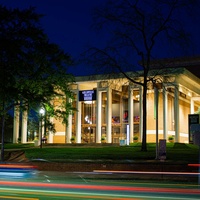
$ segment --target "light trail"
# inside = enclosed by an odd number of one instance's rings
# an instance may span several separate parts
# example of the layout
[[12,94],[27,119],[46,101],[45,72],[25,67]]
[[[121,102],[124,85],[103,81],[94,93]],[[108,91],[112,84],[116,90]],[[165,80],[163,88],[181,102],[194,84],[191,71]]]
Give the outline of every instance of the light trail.
[[17,169],[37,169],[37,167],[35,166],[30,165],[18,164],[0,164],[0,170],[2,168]]
[[200,167],[200,164],[188,164],[188,166],[196,167]]
[[[0,188],[0,190],[3,189],[4,191],[5,192],[10,193],[14,191],[16,193],[22,195],[22,194],[31,195],[49,196],[54,197],[68,197],[80,199],[88,199],[93,198],[98,199],[117,200],[123,200],[127,199],[137,200],[141,200],[141,197],[137,196],[130,195],[110,194],[100,193],[94,192],[96,193],[80,192],[76,191],[75,193],[73,192],[60,191],[48,190],[43,191],[41,190],[27,189],[23,189],[23,192],[22,189],[10,189]],[[24,200],[38,200],[40,199],[32,198],[24,198]],[[148,196],[144,196],[145,198]],[[21,199],[23,200],[23,198],[19,198]]]
[[8,163],[10,164],[0,164],[0,178],[31,178],[35,176],[37,172],[37,168],[36,166],[20,164],[14,164]]
[[28,182],[20,182],[4,181],[0,181],[0,185],[18,187],[33,187],[42,188],[40,187],[46,188],[50,188],[69,189],[90,190],[99,191],[113,191],[134,192],[157,193],[162,193],[191,194],[200,195],[200,191],[199,189],[185,188],[155,188],[151,187],[127,186],[122,186],[102,185],[96,185],[72,184],[66,184],[48,183]]
[[[72,192],[62,191],[52,190],[48,190],[42,191],[41,189],[37,190],[31,189],[17,189],[13,188],[13,189],[0,188],[0,192],[2,190],[5,192],[10,193],[15,192],[15,194],[22,195],[31,195],[38,196],[38,195],[46,199],[48,196],[48,198],[52,197],[53,198],[55,197],[60,199],[60,198],[64,199],[68,198],[79,199],[92,199],[121,200],[131,200],[129,199],[136,200],[150,200],[154,199],[171,200],[189,200],[187,199],[194,200],[199,200],[199,197],[188,197],[190,198],[184,197],[179,197],[161,196],[157,196],[153,195],[149,196],[149,194],[143,195],[145,194],[139,195],[141,194],[114,194],[99,192],[90,193],[88,192],[78,192],[80,191]],[[11,196],[0,196],[0,198],[2,197],[6,199],[25,200],[39,200],[40,198],[17,197],[15,196],[9,197]]]
[[8,199],[21,200],[40,200],[37,198],[31,198],[25,197],[21,197],[11,196],[13,197],[9,196],[1,196],[0,194],[0,199]]
[[121,171],[105,170],[93,170],[94,173],[98,173],[113,174],[150,174],[165,175],[200,175],[200,173],[196,172],[160,172],[144,171]]

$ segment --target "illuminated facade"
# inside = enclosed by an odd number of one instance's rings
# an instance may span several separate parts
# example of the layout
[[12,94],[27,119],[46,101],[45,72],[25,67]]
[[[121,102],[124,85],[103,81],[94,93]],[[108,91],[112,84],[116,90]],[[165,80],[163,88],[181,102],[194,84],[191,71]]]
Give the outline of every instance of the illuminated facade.
[[[102,76],[87,77],[76,77],[76,84],[71,86],[75,96],[74,106],[79,110],[69,117],[69,125],[67,128],[59,122],[54,120],[57,132],[49,142],[56,143],[71,143],[71,138],[74,137],[76,143],[100,143],[105,141],[107,143],[120,143],[120,141],[133,142],[133,137],[138,136],[140,142],[142,138],[142,87],[138,85],[131,83],[125,78],[106,78]],[[188,143],[188,114],[195,113],[200,105],[200,80],[184,68],[180,68],[176,73],[162,75],[162,82],[159,83],[158,96],[158,129],[159,139],[166,139],[170,136],[174,136],[176,142]],[[154,87],[149,83],[147,95],[147,142],[155,142],[156,138],[155,98]]]
[[[67,128],[59,120],[51,119],[55,124],[56,134],[48,134],[48,143],[72,143],[71,138],[74,137],[76,143],[102,143],[102,142],[119,144],[122,141],[133,142],[133,136],[138,136],[140,142],[142,138],[142,91],[142,87],[136,84],[131,83],[125,78],[119,76],[114,78],[101,75],[92,76],[76,77],[76,83],[70,86],[74,94],[74,98],[73,105],[79,110],[68,117],[69,124]],[[180,68],[174,72],[160,76],[158,86],[158,131],[159,139],[168,139],[169,136],[174,136],[176,142],[188,143],[188,115],[197,111],[200,105],[200,79],[184,68]],[[147,95],[147,142],[156,142],[155,94],[153,85],[149,84]],[[26,142],[27,132],[25,129],[27,126],[27,116],[23,114],[22,143]],[[14,131],[13,142],[16,142],[18,131],[18,117],[14,118]],[[142,77],[134,77],[138,81],[142,81]],[[59,106],[59,98],[54,102]]]

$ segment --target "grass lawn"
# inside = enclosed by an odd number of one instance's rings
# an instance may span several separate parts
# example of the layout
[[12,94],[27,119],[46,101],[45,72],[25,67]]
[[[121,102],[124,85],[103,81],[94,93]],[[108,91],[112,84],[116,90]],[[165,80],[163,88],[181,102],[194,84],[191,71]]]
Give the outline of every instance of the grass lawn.
[[[36,147],[32,144],[5,144],[5,150],[19,149],[24,150],[27,158],[30,159],[45,159],[50,161],[65,162],[65,160],[81,159],[104,160],[104,159],[109,160],[117,161],[124,160],[154,160],[156,156],[156,143],[147,143],[147,152],[141,152],[141,143],[134,143],[129,146],[96,146],[98,147],[92,146],[89,147],[85,146],[54,146],[45,145],[43,148]],[[199,153],[199,147],[195,145],[190,144],[176,143],[167,143],[167,147],[166,151],[167,159],[168,160],[176,162],[182,161],[188,163],[198,163]]]

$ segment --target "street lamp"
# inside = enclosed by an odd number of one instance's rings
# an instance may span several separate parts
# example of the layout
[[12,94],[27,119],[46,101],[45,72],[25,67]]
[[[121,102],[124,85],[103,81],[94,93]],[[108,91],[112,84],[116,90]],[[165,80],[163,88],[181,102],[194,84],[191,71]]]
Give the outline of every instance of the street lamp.
[[42,124],[43,120],[42,117],[43,117],[45,113],[45,109],[43,108],[41,108],[39,112],[40,114],[40,120],[41,118],[40,125],[41,123],[40,128],[40,148],[42,148]]

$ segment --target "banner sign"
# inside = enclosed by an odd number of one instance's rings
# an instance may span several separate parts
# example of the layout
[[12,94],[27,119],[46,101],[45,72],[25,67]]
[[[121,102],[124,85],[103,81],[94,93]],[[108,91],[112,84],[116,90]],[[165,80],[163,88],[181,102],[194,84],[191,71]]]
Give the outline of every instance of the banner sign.
[[161,160],[165,160],[166,158],[166,139],[160,139],[159,142],[159,159]]
[[84,91],[79,91],[79,101],[92,101],[96,100],[96,90],[82,90]]
[[200,145],[200,124],[191,124],[190,129],[190,133],[192,134],[192,138],[193,144],[198,145]]
[[193,144],[193,140],[191,128],[191,125],[196,124],[200,124],[200,115],[198,114],[189,114],[188,117],[188,121],[189,125],[188,123],[189,130],[189,134],[188,139],[189,137],[189,143],[192,144]]

